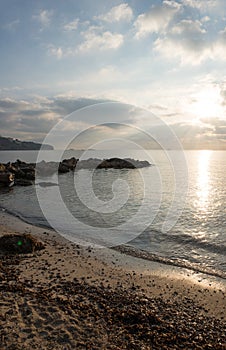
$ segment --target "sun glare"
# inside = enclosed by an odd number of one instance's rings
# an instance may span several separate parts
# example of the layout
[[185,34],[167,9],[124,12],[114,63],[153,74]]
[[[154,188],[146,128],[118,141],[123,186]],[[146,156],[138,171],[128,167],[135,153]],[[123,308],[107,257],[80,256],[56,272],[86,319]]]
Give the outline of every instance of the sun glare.
[[210,175],[209,168],[212,151],[201,151],[199,152],[198,163],[197,184],[197,200],[196,204],[198,208],[202,211],[206,211],[208,207],[209,201],[208,202],[210,190]]
[[209,88],[201,91],[194,96],[194,102],[192,102],[188,108],[189,112],[194,118],[195,120],[199,121],[199,120],[207,118],[207,119],[216,117],[219,118],[223,116],[223,112],[222,97],[221,97],[219,89],[215,88]]

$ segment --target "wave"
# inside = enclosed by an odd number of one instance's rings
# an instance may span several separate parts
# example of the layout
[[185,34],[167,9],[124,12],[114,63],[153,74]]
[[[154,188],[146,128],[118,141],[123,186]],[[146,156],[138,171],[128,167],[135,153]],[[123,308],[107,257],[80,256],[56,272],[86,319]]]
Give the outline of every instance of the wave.
[[170,242],[174,244],[177,243],[185,245],[189,245],[193,248],[200,248],[205,250],[209,252],[220,254],[226,256],[226,246],[225,246],[222,241],[221,244],[218,244],[204,240],[200,239],[199,237],[195,237],[187,234],[184,234],[178,231],[178,233],[176,234],[172,232],[168,233],[164,233],[157,230],[150,230],[152,231],[147,231],[145,232],[151,234],[151,238],[156,237],[159,241]]
[[176,267],[179,267],[186,268],[193,271],[202,273],[213,276],[223,278],[221,279],[226,279],[226,274],[224,271],[218,270],[204,266],[200,265],[201,264],[191,262],[176,258],[174,258],[176,259],[163,257],[152,253],[147,252],[147,251],[130,246],[126,245],[116,246],[118,247],[111,248],[122,253],[128,255],[139,258],[152,261],[157,262],[168,265],[172,265]]
[[41,217],[39,221],[37,217],[35,221],[35,218],[33,217],[26,217],[20,214],[19,212],[10,210],[0,205],[0,210],[3,211],[8,214],[20,219],[22,221],[28,224],[35,225],[35,226],[47,229],[54,229],[48,224],[47,220],[46,222],[44,222]]
[[[132,246],[128,245],[119,245],[121,246],[112,247],[111,249],[118,251],[124,254],[143,259],[157,262],[168,265],[172,265],[176,267],[180,267],[189,269],[193,271],[202,273],[226,279],[226,272],[212,268],[204,266],[199,263],[190,262],[182,259],[165,257],[155,254],[149,252],[140,248],[136,248]],[[172,235],[166,234],[156,230],[152,230],[147,233],[154,234],[160,241],[164,240],[171,241],[183,244],[190,244],[190,245],[203,248],[212,252],[218,253],[226,255],[226,250],[225,246],[220,246],[216,244],[202,241],[196,238],[189,236],[185,234]],[[47,229],[53,229],[48,223],[47,221],[43,221],[43,218],[33,217],[25,217],[19,213],[15,211],[10,210],[0,205],[0,210],[4,211],[9,214],[16,217],[25,222],[33,225]]]

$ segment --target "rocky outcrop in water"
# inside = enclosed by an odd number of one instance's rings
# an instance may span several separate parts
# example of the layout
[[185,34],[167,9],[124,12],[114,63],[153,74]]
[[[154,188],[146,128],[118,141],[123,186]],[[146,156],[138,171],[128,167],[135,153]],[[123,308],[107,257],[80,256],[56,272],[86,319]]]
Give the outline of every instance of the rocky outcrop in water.
[[80,160],[75,168],[80,169],[131,169],[147,167],[151,166],[151,164],[147,161],[142,161],[136,160],[129,158],[122,159],[118,158],[113,158],[101,160],[102,159],[92,158],[91,158],[87,160]]
[[48,162],[42,161],[36,164],[34,163],[28,163],[18,160],[16,162],[4,164],[0,164],[0,184],[4,186],[9,186],[13,184],[23,186],[28,186],[34,184],[34,181],[37,174],[40,177],[46,177],[51,176],[57,172],[60,174],[62,174],[81,169],[88,169],[92,170],[97,169],[131,169],[147,167],[151,165],[149,162],[145,161],[134,160],[129,158],[123,159],[117,158],[103,159],[105,160],[97,159],[80,160],[73,157],[71,158],[62,160],[60,163],[56,162]]

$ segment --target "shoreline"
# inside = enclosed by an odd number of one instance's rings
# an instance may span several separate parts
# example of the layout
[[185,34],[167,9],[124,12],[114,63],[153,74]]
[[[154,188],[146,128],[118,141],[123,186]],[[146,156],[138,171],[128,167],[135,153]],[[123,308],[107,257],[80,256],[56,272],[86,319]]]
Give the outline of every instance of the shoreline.
[[[190,270],[194,273],[199,273],[210,277],[212,276],[216,278],[221,280],[225,280],[225,287],[226,285],[226,272],[219,270],[215,270],[212,268],[205,267],[198,264],[193,263],[177,259],[173,260],[173,259],[163,257],[150,253],[149,252],[132,246],[126,245],[119,245],[121,246],[116,246],[108,249],[116,251],[130,257],[137,258],[148,261],[159,263],[162,265],[166,265],[169,268],[174,267],[179,269],[183,269]],[[1,213],[4,213],[17,219],[28,225],[38,228],[54,232],[61,237],[63,237],[53,229],[47,225],[37,224],[31,222],[19,214],[9,210],[5,208],[0,205],[0,221],[1,219]],[[70,240],[69,236],[66,240],[73,244],[77,244]]]
[[[42,349],[48,349],[50,345],[57,349],[124,349],[131,348],[132,340],[123,338],[121,345],[108,345],[115,342],[109,334],[106,341],[108,332],[114,334],[115,327],[122,330],[128,335],[127,321],[120,318],[113,321],[111,328],[108,324],[111,312],[107,315],[105,322],[106,332],[100,336],[102,340],[99,345],[95,345],[97,334],[92,340],[92,346],[85,342],[85,335],[89,343],[89,334],[95,331],[101,333],[101,320],[105,317],[102,313],[102,308],[108,314],[107,310],[115,307],[116,299],[124,300],[124,304],[132,303],[126,313],[135,312],[140,314],[135,323],[140,327],[145,321],[139,322],[142,312],[137,307],[144,307],[143,303],[150,303],[149,308],[144,312],[156,311],[152,316],[161,317],[169,328],[167,310],[172,314],[172,322],[179,317],[172,327],[176,327],[193,319],[195,323],[205,325],[201,332],[207,327],[217,334],[216,329],[223,330],[218,335],[219,343],[213,343],[216,349],[225,349],[226,295],[226,285],[224,280],[186,269],[159,263],[125,255],[111,249],[102,248],[82,247],[72,243],[52,230],[31,225],[5,212],[0,212],[0,221],[1,235],[13,233],[31,234],[45,244],[45,250],[17,258],[16,264],[11,266],[8,259],[6,266],[9,270],[8,280],[1,283],[0,293],[2,298],[1,304],[5,319],[1,320],[3,324],[3,339],[8,349],[16,343],[14,336],[6,336],[9,325],[16,330],[16,336],[24,345],[23,349],[38,348],[37,344],[41,341]],[[62,321],[61,325],[68,340],[64,345],[60,344],[53,335],[54,331],[54,323],[59,316]],[[81,322],[79,316],[76,321],[79,329],[69,330],[79,311],[79,303],[83,303],[82,295],[86,299],[81,311],[87,310],[87,318]],[[26,323],[26,319],[19,307],[20,303],[30,307],[30,328]],[[130,335],[137,344],[137,348],[151,349],[150,344],[137,339],[135,334]],[[45,310],[40,314],[40,305],[42,298],[46,299],[49,308],[53,307],[52,314]],[[92,298],[96,307],[94,311],[91,306],[86,310],[86,305]],[[75,345],[75,338],[82,338],[81,345]],[[100,297],[103,304],[99,310],[98,301]],[[62,304],[67,309],[67,313],[61,308]],[[159,333],[158,341],[164,340]],[[14,349],[22,349],[19,345]],[[70,323],[68,318],[71,313],[71,319]],[[15,306],[10,308],[10,302]],[[164,311],[160,308],[164,304]],[[170,346],[169,349],[178,349]],[[40,323],[39,328],[35,323]],[[153,332],[151,327],[148,332]],[[200,344],[206,340],[202,339]]]
[[[196,270],[190,267],[169,263],[163,259],[158,260],[158,256],[154,257],[157,259],[149,259],[145,254],[149,255],[148,252],[129,246],[120,246],[108,248],[104,247],[98,248],[88,244],[84,247],[84,251],[88,248],[93,250],[99,260],[103,259],[107,262],[111,259],[115,259],[114,265],[122,268],[131,269],[136,269],[139,271],[143,268],[148,270],[150,269],[153,274],[155,270],[166,276],[173,272],[174,276],[181,277],[183,276],[186,279],[191,280],[195,283],[200,283],[201,281],[207,281],[217,286],[221,286],[226,291],[226,281],[224,277],[200,270]],[[51,242],[57,241],[60,244],[73,247],[79,245],[62,234],[62,235],[46,225],[36,225],[28,221],[24,218],[4,208],[0,207],[0,224],[1,232],[22,233],[30,233],[42,241],[47,235]],[[131,250],[130,253],[126,251]]]

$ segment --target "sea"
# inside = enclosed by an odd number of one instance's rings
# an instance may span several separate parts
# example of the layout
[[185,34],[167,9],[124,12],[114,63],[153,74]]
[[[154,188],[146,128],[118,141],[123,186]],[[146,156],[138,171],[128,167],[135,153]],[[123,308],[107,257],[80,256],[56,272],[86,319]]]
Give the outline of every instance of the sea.
[[0,189],[0,208],[28,222],[40,226],[53,228],[68,239],[74,242],[107,246],[116,249],[120,249],[127,254],[143,257],[147,259],[183,267],[226,279],[226,151],[196,150],[177,151],[169,150],[139,150],[127,149],[105,150],[101,149],[84,151],[70,150],[64,152],[58,151],[42,151],[41,155],[36,151],[0,151],[0,163],[12,162],[18,159],[26,162],[47,161],[56,161],[60,159],[74,157],[78,159],[86,159],[93,158],[104,159],[114,157],[147,160],[152,166],[140,169],[82,169],[59,175],[55,174],[47,177],[37,176],[35,184],[29,187],[15,186],[10,189]]

